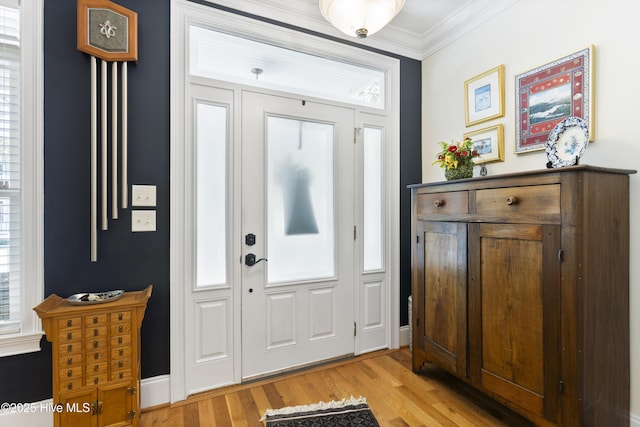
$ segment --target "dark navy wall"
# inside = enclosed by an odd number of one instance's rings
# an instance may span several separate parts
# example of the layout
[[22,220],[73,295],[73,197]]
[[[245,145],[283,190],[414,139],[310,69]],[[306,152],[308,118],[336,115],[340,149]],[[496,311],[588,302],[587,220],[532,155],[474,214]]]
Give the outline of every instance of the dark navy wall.
[[[170,6],[168,0],[117,0],[118,4],[136,11],[139,17],[139,61],[129,66],[129,183],[157,185],[157,233],[131,233],[131,208],[120,211],[120,219],[109,221],[109,230],[98,232],[98,263],[90,263],[90,66],[88,56],[76,50],[76,0],[45,1],[45,246],[45,296],[55,293],[65,297],[77,292],[117,289],[138,290],[152,283],[154,287],[142,328],[142,377],[146,378],[169,373],[169,196],[169,114]],[[421,182],[420,115],[421,61],[396,56],[401,64],[401,296],[401,324],[407,324],[406,298],[410,293],[410,199],[406,185]],[[0,358],[0,402],[30,402],[51,398],[51,345],[43,339],[41,352]]]

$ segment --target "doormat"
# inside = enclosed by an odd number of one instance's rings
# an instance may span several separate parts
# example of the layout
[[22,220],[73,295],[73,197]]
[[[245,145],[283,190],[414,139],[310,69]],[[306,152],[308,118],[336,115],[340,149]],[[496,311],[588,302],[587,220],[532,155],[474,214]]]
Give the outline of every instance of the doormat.
[[260,421],[266,421],[266,427],[333,427],[337,426],[352,427],[380,427],[378,423],[366,402],[366,399],[361,397],[357,398],[352,397],[349,399],[343,399],[339,401],[321,402],[315,404],[289,407],[278,409],[268,409]]

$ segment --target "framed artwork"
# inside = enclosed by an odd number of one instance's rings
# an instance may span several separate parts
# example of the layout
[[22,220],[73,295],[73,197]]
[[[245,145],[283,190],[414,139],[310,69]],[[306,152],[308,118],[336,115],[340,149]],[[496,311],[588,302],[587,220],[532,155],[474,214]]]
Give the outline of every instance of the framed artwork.
[[516,104],[516,143],[515,152],[519,154],[537,150],[543,150],[549,134],[558,123],[567,117],[572,116],[578,117],[589,123],[589,130],[590,140],[593,141],[594,131],[593,127],[594,83],[593,67],[594,57],[594,47],[590,46],[581,50],[516,76],[515,80]]
[[473,147],[481,156],[473,159],[475,164],[480,164],[492,162],[504,161],[504,128],[502,124],[497,125],[464,134],[464,138],[472,138]]
[[465,118],[467,127],[479,123],[504,116],[504,65],[500,65],[465,82]]

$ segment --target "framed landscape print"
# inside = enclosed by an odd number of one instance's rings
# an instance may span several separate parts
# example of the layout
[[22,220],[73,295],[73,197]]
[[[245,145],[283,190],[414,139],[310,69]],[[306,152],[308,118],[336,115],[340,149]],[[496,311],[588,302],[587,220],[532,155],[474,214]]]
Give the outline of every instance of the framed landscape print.
[[469,80],[465,81],[465,119],[467,127],[479,123],[504,116],[504,65],[501,65],[488,71]]
[[502,124],[499,125],[482,129],[464,134],[464,138],[471,138],[472,140],[474,150],[478,151],[480,157],[474,158],[474,164],[480,164],[492,162],[504,161],[504,128]]
[[593,45],[586,48],[516,76],[515,80],[516,102],[516,146],[514,151],[518,154],[543,149],[549,134],[558,123],[567,117],[572,116],[578,117],[589,123],[589,130],[590,140],[593,141],[594,131],[593,127],[594,77],[593,73],[594,51]]

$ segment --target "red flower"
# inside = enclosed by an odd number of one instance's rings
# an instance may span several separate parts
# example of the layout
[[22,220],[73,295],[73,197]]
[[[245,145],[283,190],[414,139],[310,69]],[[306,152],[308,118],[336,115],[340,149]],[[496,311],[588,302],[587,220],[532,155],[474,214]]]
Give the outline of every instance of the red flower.
[[455,152],[457,150],[457,146],[453,145],[449,147],[448,150],[450,152]]
[[468,156],[469,153],[466,151],[462,151],[462,156],[466,156],[464,157]]

